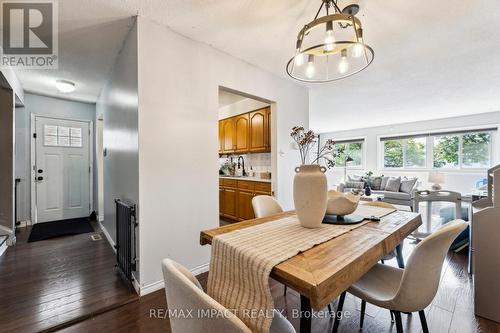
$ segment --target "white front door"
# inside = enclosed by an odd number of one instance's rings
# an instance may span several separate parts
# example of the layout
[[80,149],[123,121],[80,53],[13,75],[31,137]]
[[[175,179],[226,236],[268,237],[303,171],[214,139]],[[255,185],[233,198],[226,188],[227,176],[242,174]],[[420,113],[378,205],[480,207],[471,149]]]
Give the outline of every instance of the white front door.
[[90,134],[88,122],[77,121],[40,117],[36,116],[35,120],[36,136],[35,173],[36,195],[36,223],[42,222],[53,221],[90,216],[90,174],[91,170],[90,159]]

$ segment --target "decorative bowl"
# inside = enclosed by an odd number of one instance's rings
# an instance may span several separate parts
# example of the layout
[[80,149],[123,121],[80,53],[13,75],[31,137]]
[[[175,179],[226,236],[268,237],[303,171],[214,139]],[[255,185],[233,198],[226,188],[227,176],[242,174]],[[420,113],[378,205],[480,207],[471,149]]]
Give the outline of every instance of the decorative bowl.
[[342,216],[351,214],[355,211],[359,203],[360,197],[355,195],[351,193],[344,193],[332,190],[329,190],[327,196],[327,209],[326,213],[330,215],[335,215]]

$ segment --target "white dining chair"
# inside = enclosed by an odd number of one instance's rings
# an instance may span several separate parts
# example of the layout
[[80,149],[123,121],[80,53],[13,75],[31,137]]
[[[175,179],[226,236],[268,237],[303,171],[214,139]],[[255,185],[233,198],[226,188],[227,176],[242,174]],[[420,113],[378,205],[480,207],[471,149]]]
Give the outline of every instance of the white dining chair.
[[259,195],[252,198],[252,205],[255,217],[257,218],[261,218],[281,213],[283,212],[283,208],[281,206],[274,197],[266,195]]
[[[172,333],[189,333],[212,332],[243,333],[251,333],[251,330],[236,316],[226,314],[231,314],[227,309],[204,292],[199,282],[191,272],[180,264],[169,259],[163,259],[162,265],[168,309],[178,313],[192,314],[188,316],[169,317]],[[278,311],[274,310],[274,315],[269,332],[272,333],[297,333],[290,322]],[[198,315],[214,312],[224,315],[211,317]]]
[[[424,310],[433,300],[438,290],[442,267],[449,248],[457,236],[467,227],[467,223],[462,220],[455,220],[442,226],[436,231],[427,237],[417,245],[409,258],[405,270],[381,264],[377,264],[372,268],[360,279],[350,287],[347,291],[362,300],[360,322],[360,327],[362,328],[366,306],[366,302],[388,309],[393,313],[396,320],[396,328],[398,333],[402,333],[403,329],[401,317],[401,312],[411,313],[418,311],[423,333],[429,333]],[[340,297],[337,313],[342,311],[346,291]],[[337,331],[340,319],[336,316],[332,333]]]
[[[398,267],[404,269],[405,267],[403,253],[403,248],[404,242],[401,242],[396,248],[396,249],[392,251],[381,259],[382,263],[383,263],[388,260],[390,260],[396,258],[398,265]],[[394,205],[381,201],[374,201],[372,202],[368,202],[364,205],[371,206],[391,209],[397,209]]]

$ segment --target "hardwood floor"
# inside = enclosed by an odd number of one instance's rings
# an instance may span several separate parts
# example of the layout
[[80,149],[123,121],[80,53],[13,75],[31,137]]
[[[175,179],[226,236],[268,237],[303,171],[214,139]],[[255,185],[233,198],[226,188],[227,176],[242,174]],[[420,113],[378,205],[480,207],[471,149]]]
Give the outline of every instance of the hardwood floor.
[[[441,285],[439,291],[432,304],[425,310],[429,326],[430,332],[440,333],[447,332],[451,333],[500,332],[500,324],[474,316],[472,294],[472,281],[467,272],[467,257],[462,254],[449,253],[443,268]],[[64,329],[64,333],[106,331],[107,333],[114,332],[170,332],[168,319],[156,318],[151,314],[158,313],[158,309],[166,309],[165,291],[161,290],[143,297],[139,300]],[[295,291],[289,289],[286,297],[283,296],[283,285],[276,283],[272,283],[272,292],[274,296],[276,308],[283,310],[298,332],[299,320],[293,313],[300,309],[299,296]],[[391,322],[389,311],[368,304],[363,332],[371,332],[375,333],[396,331],[395,325]],[[345,317],[341,322],[339,332],[359,332],[360,301],[348,294],[344,305]],[[408,315],[403,315],[403,321],[405,332],[421,332],[418,314]],[[319,333],[331,332],[333,320],[328,318],[313,320],[313,332]],[[407,241],[404,248],[406,257],[410,253],[414,245]],[[207,273],[198,277],[202,285],[206,286]],[[386,263],[396,266],[395,259]]]
[[137,300],[138,297],[133,288],[118,275],[115,266],[115,254],[97,225],[93,223],[96,233],[101,233],[102,240],[92,242],[91,233],[63,237],[31,243],[26,243],[31,228],[21,228],[17,235],[17,245],[10,247],[0,259],[0,332],[31,332],[48,331],[63,327],[106,311]]

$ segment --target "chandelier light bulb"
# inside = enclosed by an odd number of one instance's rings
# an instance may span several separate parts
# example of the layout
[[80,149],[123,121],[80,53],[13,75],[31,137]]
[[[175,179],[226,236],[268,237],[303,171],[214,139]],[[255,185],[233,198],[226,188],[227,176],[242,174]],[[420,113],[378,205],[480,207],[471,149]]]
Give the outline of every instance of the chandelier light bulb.
[[363,44],[358,42],[359,43],[354,44],[352,52],[352,56],[355,58],[358,58],[362,56],[364,48]]
[[308,65],[307,65],[305,73],[306,77],[310,79],[314,77],[315,73],[314,57],[313,55],[309,55],[308,60]]
[[356,34],[357,39],[357,43],[353,45],[352,55],[354,58],[358,58],[362,56],[364,51],[363,40],[363,31],[360,27],[360,29],[357,29]]
[[324,43],[325,44],[324,49],[324,50],[328,52],[333,50],[334,49],[335,37],[334,39],[333,28],[333,23],[334,22],[330,21],[326,23],[326,31]]
[[298,52],[295,56],[294,61],[295,65],[300,67],[301,66],[304,64],[305,60],[305,55],[302,53]]
[[341,74],[343,74],[347,72],[349,68],[349,64],[347,60],[347,50],[345,49],[344,48],[341,52],[341,61],[339,62],[338,69]]

